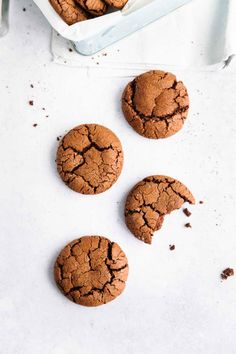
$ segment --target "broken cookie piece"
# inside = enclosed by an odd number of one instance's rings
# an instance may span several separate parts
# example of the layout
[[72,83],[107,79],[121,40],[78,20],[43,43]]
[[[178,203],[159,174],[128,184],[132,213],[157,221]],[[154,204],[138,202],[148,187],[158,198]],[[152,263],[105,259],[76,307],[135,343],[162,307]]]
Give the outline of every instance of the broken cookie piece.
[[183,126],[189,110],[189,99],[186,87],[184,85],[182,81],[177,81],[176,76],[168,72],[153,70],[136,77],[132,82],[128,83],[124,91],[122,98],[122,109],[125,117],[128,122],[133,128],[137,132],[141,135],[152,139],[166,138],[178,132]]
[[223,270],[221,274],[221,279],[224,280],[225,280],[229,277],[234,275],[234,269],[230,268],[227,268]]
[[98,236],[85,236],[71,242],[61,251],[55,263],[54,270],[54,274],[55,280],[59,288],[66,297],[76,303],[86,306],[97,306],[108,303],[113,300],[123,292],[128,275],[128,262],[125,254],[117,243],[111,241],[104,237]]
[[76,3],[80,6],[85,10],[91,14],[95,16],[100,16],[105,14],[107,10],[107,6],[105,2],[102,0],[76,0]]
[[79,125],[68,132],[60,142],[57,153],[56,163],[59,174],[68,187],[77,192],[84,194],[96,194],[104,192],[114,184],[118,178],[121,172],[123,164],[123,153],[121,143],[115,134],[110,130],[103,126],[95,124]]
[[174,210],[179,209],[186,202],[193,204],[196,202],[193,196],[186,186],[177,180],[170,177],[157,175],[155,176],[151,176],[146,178],[137,184],[130,192],[127,198],[125,206],[125,218],[126,224],[130,231],[139,239],[151,245],[153,233],[160,229],[164,220],[165,215],[169,214]]

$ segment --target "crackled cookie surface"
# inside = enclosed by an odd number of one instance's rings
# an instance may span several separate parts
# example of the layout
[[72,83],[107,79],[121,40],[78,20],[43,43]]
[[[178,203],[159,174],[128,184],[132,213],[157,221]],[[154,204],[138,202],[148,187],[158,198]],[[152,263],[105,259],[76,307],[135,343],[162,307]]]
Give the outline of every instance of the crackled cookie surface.
[[158,176],[151,176],[146,178],[140,182],[132,189],[127,198],[125,208],[125,218],[127,226],[132,233],[139,239],[147,243],[151,243],[154,232],[161,228],[165,215],[171,213],[173,210],[178,209],[186,202],[193,204],[196,202],[193,196],[186,186],[177,180],[170,177],[156,175]]
[[70,243],[61,251],[55,263],[54,270],[55,279],[58,286],[65,296],[74,302],[86,306],[96,306],[104,304],[114,299],[121,294],[125,287],[125,283],[128,276],[128,262],[125,254],[119,246],[119,245],[111,241],[104,237],[96,236],[85,236]]
[[106,3],[111,6],[118,9],[122,9],[128,1],[129,0],[105,0]]
[[77,22],[83,21],[88,19],[89,17],[86,13],[81,7],[76,4],[74,0],[50,0],[50,2],[54,9],[60,16],[68,25],[71,25]]
[[149,71],[137,77],[126,86],[122,98],[122,110],[128,122],[139,134],[148,138],[153,138],[157,139],[162,138],[166,138],[178,132],[182,127],[188,114],[189,106],[189,99],[186,87],[184,85],[181,81],[177,81],[176,76],[170,73],[161,71]]
[[103,126],[95,124],[79,125],[68,132],[62,139],[58,148],[56,161],[58,171],[63,181],[72,189],[77,192],[85,194],[97,194],[105,191],[111,187],[116,181],[121,172],[123,164],[123,153],[121,143],[115,134],[110,130]]
[[102,0],[76,0],[77,3],[84,9],[88,12],[95,16],[100,16],[106,13],[107,9],[107,7],[106,3]]

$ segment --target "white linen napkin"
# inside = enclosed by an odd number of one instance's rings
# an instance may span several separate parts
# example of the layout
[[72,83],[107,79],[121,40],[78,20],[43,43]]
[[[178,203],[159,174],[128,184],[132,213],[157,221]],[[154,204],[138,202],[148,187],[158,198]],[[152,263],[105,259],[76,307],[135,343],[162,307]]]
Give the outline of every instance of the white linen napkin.
[[139,31],[129,36],[105,49],[99,53],[89,57],[78,54],[73,48],[72,43],[62,37],[54,31],[52,35],[52,46],[53,62],[61,64],[85,68],[92,72],[95,68],[106,69],[108,75],[126,76],[133,75],[160,65],[205,70],[215,70],[227,66],[230,62],[236,52],[236,0],[193,0],[193,1],[151,24]]

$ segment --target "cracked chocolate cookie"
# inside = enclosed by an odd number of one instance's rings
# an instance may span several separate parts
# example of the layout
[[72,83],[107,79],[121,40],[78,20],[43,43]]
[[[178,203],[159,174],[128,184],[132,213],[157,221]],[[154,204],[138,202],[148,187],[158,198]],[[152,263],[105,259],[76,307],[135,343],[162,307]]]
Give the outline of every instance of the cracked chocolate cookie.
[[107,10],[107,6],[105,2],[102,0],[76,0],[77,3],[84,9],[88,12],[95,16],[100,16],[105,14]]
[[49,0],[54,9],[60,16],[68,25],[71,25],[77,22],[83,21],[88,19],[89,17],[86,13],[81,7],[76,4],[74,0]]
[[118,9],[122,9],[128,1],[129,0],[105,0],[106,3],[111,6]]
[[174,210],[178,209],[186,202],[191,204],[195,204],[195,200],[193,196],[186,186],[177,180],[170,177],[156,175],[158,176],[151,176],[146,178],[137,184],[130,192],[127,198],[125,208],[125,218],[126,224],[130,231],[139,239],[151,245],[153,233],[160,229],[164,220],[165,215],[170,213]]
[[113,300],[123,292],[128,275],[128,262],[125,254],[119,246],[119,245],[111,241],[104,237],[96,236],[85,236],[71,242],[61,251],[55,263],[54,270],[54,274],[55,280],[59,288],[65,296],[74,302],[86,306],[99,306]]
[[122,100],[122,109],[127,121],[133,128],[137,132],[141,135],[152,139],[166,138],[178,132],[183,126],[189,110],[189,99],[187,90],[181,81],[177,81],[176,76],[170,73],[161,71],[157,71],[153,70],[145,73],[137,77],[127,85],[123,93]]
[[63,181],[72,189],[77,192],[84,194],[96,194],[104,192],[114,184],[118,178],[121,172],[123,164],[123,153],[121,143],[115,134],[110,130],[103,126],[95,124],[79,125],[68,132],[61,141],[58,148],[56,161],[58,171]]

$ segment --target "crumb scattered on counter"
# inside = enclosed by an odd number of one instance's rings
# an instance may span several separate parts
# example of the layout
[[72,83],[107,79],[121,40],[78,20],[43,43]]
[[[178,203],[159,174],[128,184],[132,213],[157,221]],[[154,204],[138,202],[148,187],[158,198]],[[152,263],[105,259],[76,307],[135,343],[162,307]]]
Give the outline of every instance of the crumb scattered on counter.
[[183,209],[184,214],[188,217],[190,217],[192,213],[186,208]]
[[29,105],[33,106],[34,105],[34,101],[32,100],[31,100],[27,103],[29,103]]
[[45,111],[45,108],[43,106],[42,109],[43,110]]
[[56,140],[57,138],[57,141],[60,141],[61,137],[62,136],[57,136]]
[[68,48],[69,52],[73,52],[72,48]]
[[190,223],[186,223],[184,226],[187,228],[192,228],[191,224]]
[[35,123],[34,122],[33,127],[37,127],[38,125],[39,124]]
[[224,280],[225,280],[229,277],[234,275],[234,269],[227,267],[229,268],[224,269],[221,274],[221,279]]
[[175,251],[175,245],[169,245],[169,250],[173,251],[174,249]]
[[33,88],[34,88],[33,84],[30,84],[30,87]]
[[107,56],[107,53],[103,53],[102,56]]
[[199,202],[199,204],[203,204],[204,203],[201,199]]
[[47,118],[50,116],[48,115],[44,116]]
[[26,8],[21,9],[25,12],[26,10]]

